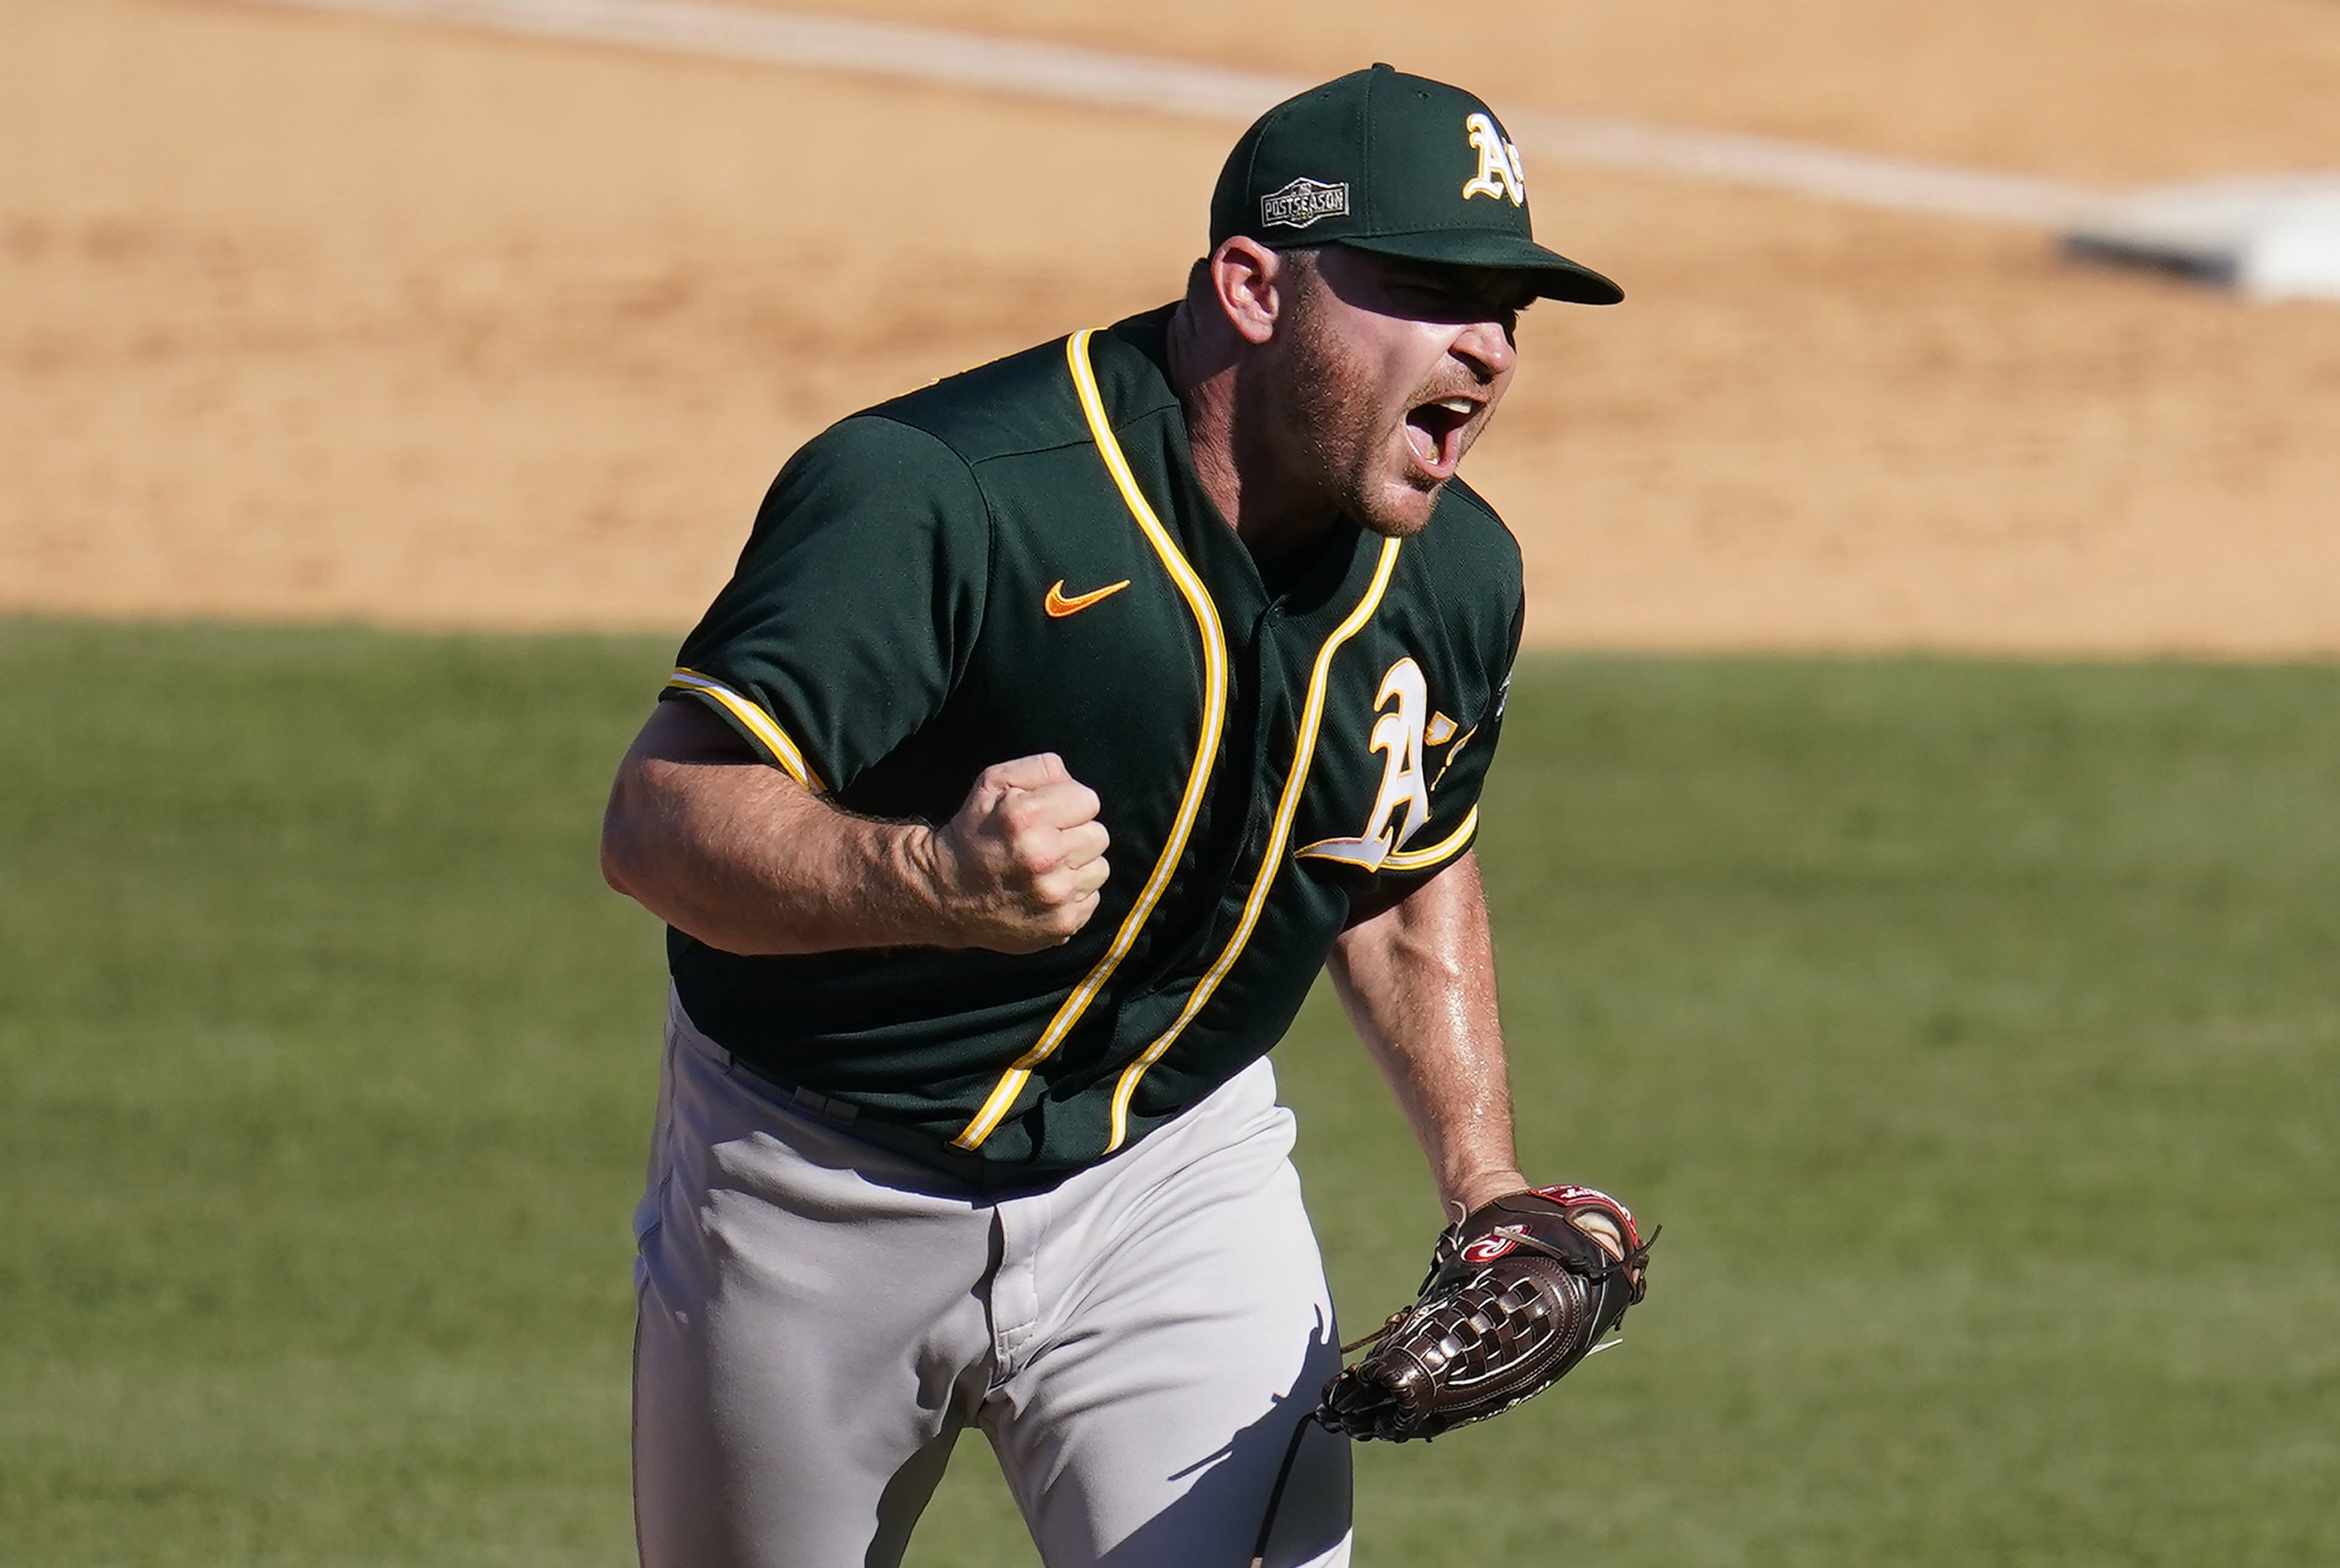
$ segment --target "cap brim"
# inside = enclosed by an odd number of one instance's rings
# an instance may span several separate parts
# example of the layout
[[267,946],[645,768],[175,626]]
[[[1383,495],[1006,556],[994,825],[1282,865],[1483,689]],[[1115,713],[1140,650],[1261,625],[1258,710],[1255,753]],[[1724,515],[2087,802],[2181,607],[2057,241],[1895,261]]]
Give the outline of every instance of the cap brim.
[[1592,305],[1616,304],[1623,299],[1622,288],[1605,276],[1522,237],[1470,230],[1435,230],[1366,238],[1342,238],[1335,242],[1355,249],[1410,260],[1518,271],[1525,274],[1537,297]]

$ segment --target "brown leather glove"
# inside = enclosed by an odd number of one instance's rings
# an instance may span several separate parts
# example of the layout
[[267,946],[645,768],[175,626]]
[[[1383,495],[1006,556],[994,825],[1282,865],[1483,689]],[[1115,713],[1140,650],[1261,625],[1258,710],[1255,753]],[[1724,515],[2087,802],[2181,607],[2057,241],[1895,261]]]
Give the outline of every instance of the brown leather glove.
[[1448,1228],[1440,1238],[1418,1299],[1363,1342],[1367,1353],[1328,1382],[1316,1417],[1351,1437],[1399,1441],[1430,1437],[1502,1412],[1555,1382],[1594,1349],[1631,1306],[1643,1299],[1648,1247],[1625,1205],[1592,1188],[1554,1185],[1494,1199]]

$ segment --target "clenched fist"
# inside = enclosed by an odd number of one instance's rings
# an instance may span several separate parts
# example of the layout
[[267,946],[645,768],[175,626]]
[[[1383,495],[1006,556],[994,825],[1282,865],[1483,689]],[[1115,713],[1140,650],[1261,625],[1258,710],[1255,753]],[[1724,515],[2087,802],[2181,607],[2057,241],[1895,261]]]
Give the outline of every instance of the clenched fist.
[[932,833],[930,862],[941,901],[964,945],[1007,952],[1032,952],[1064,943],[1094,916],[1107,873],[1108,833],[1097,818],[1100,802],[1094,791],[1072,778],[1059,756],[1050,753],[1003,762],[983,771],[952,821]]

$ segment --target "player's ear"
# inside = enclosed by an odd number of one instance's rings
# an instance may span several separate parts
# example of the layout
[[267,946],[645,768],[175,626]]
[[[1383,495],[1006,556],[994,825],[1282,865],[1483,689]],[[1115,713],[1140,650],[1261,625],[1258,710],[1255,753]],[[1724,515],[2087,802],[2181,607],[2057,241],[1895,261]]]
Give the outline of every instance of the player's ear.
[[1277,319],[1287,303],[1289,280],[1284,277],[1284,257],[1247,236],[1236,235],[1225,241],[1209,259],[1211,290],[1220,311],[1239,335],[1254,345],[1265,343],[1274,336]]

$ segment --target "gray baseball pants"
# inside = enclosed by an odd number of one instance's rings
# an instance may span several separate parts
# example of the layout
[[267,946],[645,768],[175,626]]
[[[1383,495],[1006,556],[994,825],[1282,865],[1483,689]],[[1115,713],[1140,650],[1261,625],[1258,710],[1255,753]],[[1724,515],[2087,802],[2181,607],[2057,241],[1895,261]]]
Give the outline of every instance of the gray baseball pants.
[[[981,1198],[799,1107],[699,1034],[672,1009],[647,1188],[638,1217],[634,1468],[638,1537],[644,1568],[887,1568],[897,1563],[963,1427],[981,1427],[1047,1568],[1244,1568],[1290,1435],[1340,1360],[1328,1290],[1289,1157],[1294,1129],[1264,1060],[1137,1145],[1042,1192]],[[1343,1568],[1349,1561],[1350,1469],[1346,1441],[1313,1427],[1304,1439],[1267,1554],[1270,1564]]]

